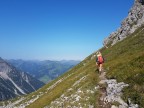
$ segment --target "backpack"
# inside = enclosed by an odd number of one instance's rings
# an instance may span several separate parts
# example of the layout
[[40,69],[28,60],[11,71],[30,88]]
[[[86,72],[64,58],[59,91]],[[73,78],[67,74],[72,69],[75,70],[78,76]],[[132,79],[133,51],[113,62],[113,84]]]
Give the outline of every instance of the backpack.
[[104,60],[102,56],[98,56],[98,62],[100,63],[104,63]]

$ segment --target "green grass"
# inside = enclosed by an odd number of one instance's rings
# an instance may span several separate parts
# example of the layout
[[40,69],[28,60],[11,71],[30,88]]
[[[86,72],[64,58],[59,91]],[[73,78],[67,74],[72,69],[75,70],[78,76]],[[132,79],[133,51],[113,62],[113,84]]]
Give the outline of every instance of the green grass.
[[123,98],[124,98],[126,102],[128,98],[131,98],[133,102],[139,104],[141,108],[143,108],[144,106],[144,30],[142,30],[144,27],[143,25],[142,27],[135,31],[135,32],[125,39],[123,41],[119,42],[113,46],[108,48],[109,49],[103,48],[101,50],[102,52],[105,57],[106,61],[105,63],[105,67],[107,70],[107,78],[111,79],[114,78],[115,78],[120,82],[122,81],[129,84],[129,88],[128,86],[125,90],[124,88],[124,93]]
[[[54,84],[60,79],[65,78],[65,79],[59,83],[53,88],[49,90],[46,94],[42,96],[32,104],[26,107],[29,108],[42,108],[45,106],[50,105],[52,101],[59,98],[62,94],[66,94],[64,95],[69,96],[73,93],[73,94],[77,92],[78,89],[80,89],[85,92],[88,90],[94,90],[94,89],[97,84],[99,80],[98,75],[95,71],[96,70],[95,63],[95,58],[91,59],[91,57],[94,55],[92,54],[76,66],[68,71],[68,72],[59,77],[55,80],[52,81],[43,87],[41,88],[37,91],[30,94],[23,96],[27,98],[26,99],[19,103],[17,106],[30,100],[32,97],[37,95],[41,93],[39,92],[46,92],[49,87]],[[79,101],[82,105],[83,104],[82,106],[85,107],[84,104],[90,104],[95,105],[93,106],[97,107],[98,97],[98,92],[96,91],[95,90],[94,94],[85,93],[85,95],[81,94],[81,97],[88,96],[86,97],[91,97],[86,101],[84,97]],[[72,87],[74,83],[83,77],[86,76],[86,79],[80,82],[78,85],[73,87],[73,91],[69,92],[67,92],[68,89]],[[73,105],[79,106],[79,103],[75,103],[70,106],[74,106]],[[18,99],[13,99],[15,100],[9,100],[12,102]],[[63,105],[65,105],[65,107],[67,107],[68,103],[67,103]],[[66,78],[65,77],[69,76],[70,77]],[[7,102],[8,101],[4,102],[7,103]]]
[[[69,78],[65,80],[58,84],[55,88],[50,91],[49,92],[48,94],[43,96],[33,104],[32,104],[29,106],[27,107],[29,108],[39,107],[43,107],[49,104],[50,104],[51,101],[55,100],[55,99],[60,97],[63,93],[65,93],[67,89],[71,87],[77,80],[86,75],[88,75],[89,79],[88,77],[86,81],[87,83],[87,87],[95,86],[95,85],[97,81],[97,77],[95,72],[94,74],[95,65],[93,65],[93,62],[90,63],[84,66],[83,67],[83,62],[81,63],[67,73],[60,77],[59,79],[63,77],[67,76],[67,74],[69,74],[73,73]],[[84,83],[80,83],[79,87],[80,86],[84,85],[85,81]],[[80,87],[76,88],[74,89],[76,90]],[[73,92],[75,92],[74,90]],[[94,98],[96,97],[92,97]],[[94,100],[96,99],[92,99]]]

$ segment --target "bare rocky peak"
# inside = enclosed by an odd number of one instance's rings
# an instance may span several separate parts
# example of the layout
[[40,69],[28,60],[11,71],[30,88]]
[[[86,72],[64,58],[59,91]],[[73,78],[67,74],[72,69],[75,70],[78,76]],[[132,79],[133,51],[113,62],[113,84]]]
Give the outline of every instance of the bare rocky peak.
[[144,24],[144,0],[135,0],[134,3],[134,4],[128,13],[128,16],[122,21],[121,26],[121,27],[116,30],[117,31],[111,33],[110,36],[109,36],[105,39],[103,43],[105,47],[106,46],[107,47],[108,45],[112,45],[111,46],[118,42],[119,41],[120,41],[124,39],[130,34],[132,33],[138,28]]
[[8,73],[12,70],[9,64],[6,62],[1,58],[0,59],[0,72],[7,73]]

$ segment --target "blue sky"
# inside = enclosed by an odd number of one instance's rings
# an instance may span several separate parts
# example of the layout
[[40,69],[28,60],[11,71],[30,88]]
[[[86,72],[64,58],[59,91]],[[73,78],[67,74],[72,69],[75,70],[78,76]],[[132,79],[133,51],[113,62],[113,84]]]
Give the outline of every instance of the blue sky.
[[133,4],[134,0],[0,0],[0,57],[7,59],[18,59],[33,60],[31,59],[40,60],[64,60],[62,59],[69,60],[81,60],[83,59],[95,51],[102,47],[102,43],[104,38],[108,37],[110,33],[114,31],[119,27],[121,22],[127,15],[129,11]]

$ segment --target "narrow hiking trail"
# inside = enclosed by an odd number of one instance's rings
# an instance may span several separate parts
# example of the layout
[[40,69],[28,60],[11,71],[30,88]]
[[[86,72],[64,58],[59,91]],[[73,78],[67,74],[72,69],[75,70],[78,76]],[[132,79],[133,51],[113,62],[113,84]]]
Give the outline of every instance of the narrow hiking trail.
[[99,76],[100,81],[99,84],[99,89],[100,95],[98,103],[99,103],[99,108],[111,108],[111,104],[107,102],[104,100],[107,95],[106,89],[106,85],[105,80],[107,80],[106,77],[106,72],[103,70],[101,74]]
[[[129,85],[123,82],[117,82],[117,80],[115,79],[107,79],[106,76],[106,71],[103,71],[99,76],[100,81],[99,82],[99,90],[100,94],[98,103],[99,107],[100,108],[139,108],[139,105],[138,104],[134,104],[132,103],[130,98],[127,99],[127,102],[125,102],[122,98],[123,93],[122,92],[123,88],[128,87]],[[115,106],[114,103],[117,103]]]

